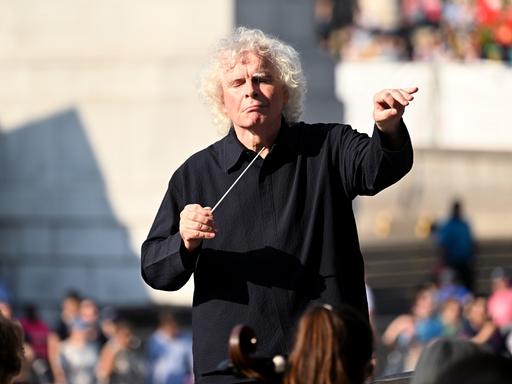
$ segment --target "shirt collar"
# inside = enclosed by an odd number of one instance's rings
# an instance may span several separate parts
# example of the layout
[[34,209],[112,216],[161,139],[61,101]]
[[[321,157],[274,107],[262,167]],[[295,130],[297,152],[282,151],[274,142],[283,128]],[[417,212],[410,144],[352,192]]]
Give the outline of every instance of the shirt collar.
[[230,171],[239,163],[243,153],[247,150],[241,143],[238,139],[236,135],[235,131],[233,127],[231,127],[228,134],[224,140],[223,153],[223,167],[225,172],[227,173]]
[[299,131],[292,126],[288,123],[282,118],[280,131],[276,140],[274,144],[271,152],[276,152],[282,153],[286,152],[290,153],[294,153],[297,151],[299,140]]
[[[227,136],[224,142],[224,149],[223,147],[224,156],[223,167],[225,172],[228,173],[241,164],[243,160],[243,155],[249,151],[238,139],[235,131],[233,127],[231,127]],[[277,138],[271,150],[272,158],[275,152],[288,151],[292,152],[297,149],[296,146],[298,138],[293,128],[288,125],[284,118],[282,118],[280,130]]]

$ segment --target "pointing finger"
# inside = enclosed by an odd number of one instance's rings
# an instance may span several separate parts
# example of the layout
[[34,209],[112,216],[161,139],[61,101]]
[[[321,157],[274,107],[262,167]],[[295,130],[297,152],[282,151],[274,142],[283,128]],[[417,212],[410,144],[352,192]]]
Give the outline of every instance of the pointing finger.
[[413,97],[406,93],[404,94],[399,90],[391,90],[390,93],[393,98],[399,103],[404,106],[407,106],[409,103],[410,98],[412,98]]
[[410,87],[408,88],[404,88],[400,90],[402,90],[409,94],[410,94],[416,93],[419,89],[418,87]]

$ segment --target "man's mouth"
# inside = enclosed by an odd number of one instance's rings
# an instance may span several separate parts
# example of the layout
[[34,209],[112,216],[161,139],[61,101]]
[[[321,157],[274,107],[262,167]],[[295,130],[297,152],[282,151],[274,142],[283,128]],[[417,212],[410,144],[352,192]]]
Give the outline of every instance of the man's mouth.
[[244,109],[244,112],[250,112],[257,111],[261,109],[266,107],[267,106],[263,104],[260,104],[256,105],[252,105]]

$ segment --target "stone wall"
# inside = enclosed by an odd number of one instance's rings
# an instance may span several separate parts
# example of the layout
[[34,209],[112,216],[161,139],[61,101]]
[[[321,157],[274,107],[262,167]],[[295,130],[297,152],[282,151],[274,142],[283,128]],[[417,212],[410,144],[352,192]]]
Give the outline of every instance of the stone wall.
[[15,303],[34,301],[48,313],[55,312],[60,298],[67,289],[74,288],[104,304],[139,304],[164,300],[185,304],[190,302],[190,286],[182,292],[162,295],[148,288],[141,280],[139,269],[139,250],[166,189],[168,180],[174,169],[190,155],[220,137],[196,91],[200,70],[207,61],[209,47],[232,28],[233,5],[231,0],[188,1],[184,0],[149,0],[142,3],[134,0],[2,0],[0,7],[0,277],[10,288]]

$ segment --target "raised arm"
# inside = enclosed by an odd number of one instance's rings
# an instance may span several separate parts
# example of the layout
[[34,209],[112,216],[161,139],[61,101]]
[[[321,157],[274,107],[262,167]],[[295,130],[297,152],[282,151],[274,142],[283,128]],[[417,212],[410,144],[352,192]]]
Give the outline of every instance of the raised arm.
[[403,136],[400,131],[401,120],[406,108],[414,98],[413,94],[419,91],[417,87],[400,89],[387,89],[379,91],[374,97],[374,107],[373,116],[376,126],[384,135],[387,139],[387,146],[391,149],[399,149],[404,143]]
[[338,152],[338,158],[342,180],[347,196],[353,198],[358,195],[373,195],[396,182],[401,178],[411,169],[413,160],[413,151],[408,132],[402,118],[405,108],[413,98],[412,94],[416,92],[418,88],[410,88],[406,89],[396,89],[379,91],[374,97],[374,108],[373,115],[375,122],[374,131],[371,138],[354,130],[347,128],[339,131],[341,136],[337,139],[340,144]]

